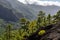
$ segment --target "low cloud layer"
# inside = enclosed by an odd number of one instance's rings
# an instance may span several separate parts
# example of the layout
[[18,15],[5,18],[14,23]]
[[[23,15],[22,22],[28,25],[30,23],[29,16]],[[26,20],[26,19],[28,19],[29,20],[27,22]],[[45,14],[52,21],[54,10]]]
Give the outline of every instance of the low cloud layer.
[[56,1],[46,1],[34,0],[19,0],[17,1],[21,2],[25,4],[30,3],[28,4],[33,4],[45,6],[51,5],[60,6],[60,2]]

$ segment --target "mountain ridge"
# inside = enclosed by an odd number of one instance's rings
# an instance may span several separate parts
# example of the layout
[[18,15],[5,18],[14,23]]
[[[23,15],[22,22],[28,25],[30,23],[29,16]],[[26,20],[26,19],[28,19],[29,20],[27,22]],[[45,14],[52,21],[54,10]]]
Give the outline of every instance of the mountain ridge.
[[[9,9],[9,10],[12,10],[11,12],[12,12],[12,14],[10,13],[11,15],[15,15],[15,17],[12,18],[17,18],[17,19],[23,18],[23,17],[29,19],[30,20],[36,19],[38,13],[39,13],[39,11],[44,11],[46,14],[49,14],[50,13],[51,15],[54,15],[57,11],[60,10],[60,7],[59,6],[52,5],[52,6],[49,5],[49,6],[41,6],[41,5],[35,5],[35,4],[24,4],[16,0],[0,0],[0,5],[2,5],[4,8],[7,8],[7,10]],[[5,9],[3,9],[4,11]],[[6,15],[8,16],[7,14]],[[0,13],[1,14],[1,13]],[[5,13],[4,14],[5,14]],[[3,16],[4,17],[4,16]],[[14,20],[14,19],[13,20]],[[16,20],[16,19],[15,19]]]
[[[33,18],[33,16],[30,15],[29,13],[33,14],[28,9],[26,9],[23,7],[25,5],[21,4],[22,6],[21,6],[22,8],[19,8],[23,10],[18,11],[19,9],[16,9],[16,6],[15,7],[14,9],[13,6],[10,4],[10,2],[7,1],[7,0],[0,0],[0,6],[1,8],[0,8],[0,18],[1,18],[8,21],[17,21],[17,19],[19,19],[24,17],[28,19],[31,20],[31,18]],[[25,13],[23,13],[24,11],[23,9],[25,9],[26,11]],[[13,0],[9,0],[13,2]],[[20,6],[17,6],[17,7],[20,7]],[[15,3],[16,5],[18,5]],[[2,12],[3,10],[4,12]],[[20,11],[22,11],[21,13]],[[5,13],[6,15],[4,15]],[[13,15],[12,17],[11,15]],[[6,16],[5,18],[4,16]],[[13,16],[15,16],[14,18]],[[11,18],[9,18],[10,16]],[[10,10],[12,10],[10,11]],[[4,12],[6,12],[4,13]],[[10,15],[10,14],[12,14]],[[8,18],[6,19],[6,18]],[[7,4],[8,3],[8,4]],[[13,3],[12,4],[13,4]],[[23,8],[23,9],[22,8]],[[27,12],[28,11],[28,12]],[[9,16],[8,16],[9,15]]]

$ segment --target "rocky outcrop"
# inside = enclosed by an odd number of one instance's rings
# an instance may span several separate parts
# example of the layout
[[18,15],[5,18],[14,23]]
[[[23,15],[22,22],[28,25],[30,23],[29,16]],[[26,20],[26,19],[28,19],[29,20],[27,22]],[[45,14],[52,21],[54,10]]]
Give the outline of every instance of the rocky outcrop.
[[[28,37],[27,38],[26,40],[60,40],[60,22],[59,22],[56,24],[48,25],[48,26],[40,28],[34,33],[32,34]],[[38,32],[42,29],[46,31],[46,33],[45,34],[41,36],[42,35],[38,35]]]

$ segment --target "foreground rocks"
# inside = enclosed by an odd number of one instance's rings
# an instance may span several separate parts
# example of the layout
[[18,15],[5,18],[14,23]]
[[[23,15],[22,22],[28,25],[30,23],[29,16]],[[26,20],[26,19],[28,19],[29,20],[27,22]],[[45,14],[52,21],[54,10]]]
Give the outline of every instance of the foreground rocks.
[[[46,26],[47,27],[42,27],[38,29],[35,33],[31,34],[30,36],[25,39],[28,40],[60,40],[60,22],[58,22],[58,23]],[[38,35],[39,31],[42,30],[42,29],[46,31],[47,32],[43,35]]]

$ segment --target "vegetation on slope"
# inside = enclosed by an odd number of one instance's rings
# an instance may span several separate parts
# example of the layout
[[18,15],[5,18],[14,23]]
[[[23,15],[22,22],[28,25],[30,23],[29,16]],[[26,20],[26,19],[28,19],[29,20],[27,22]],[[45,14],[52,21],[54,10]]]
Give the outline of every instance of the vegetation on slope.
[[[2,25],[0,26],[0,31],[1,33],[0,33],[1,35],[0,35],[0,40],[25,40],[26,39],[26,37],[29,37],[33,33],[36,32],[37,29],[43,26],[46,26],[51,24],[54,24],[57,23],[58,21],[60,21],[60,11],[57,12],[55,15],[52,16],[49,14],[46,17],[45,12],[41,11],[39,12],[39,14],[38,14],[37,19],[33,20],[33,21],[29,21],[29,20],[27,20],[26,18],[21,18],[18,22],[15,22],[18,23],[18,25],[12,24],[12,23],[5,23],[5,22],[2,22],[2,23],[0,22],[1,24],[0,25]],[[42,30],[38,33],[39,35],[43,35],[45,33],[45,30]],[[16,29],[14,29],[14,26],[16,26]],[[2,27],[5,27],[5,28],[2,28]],[[4,32],[2,32],[3,30]],[[4,23],[5,23],[5,24]],[[4,25],[4,26],[3,26]],[[2,27],[1,27],[2,26]],[[18,27],[18,28],[17,27]]]

